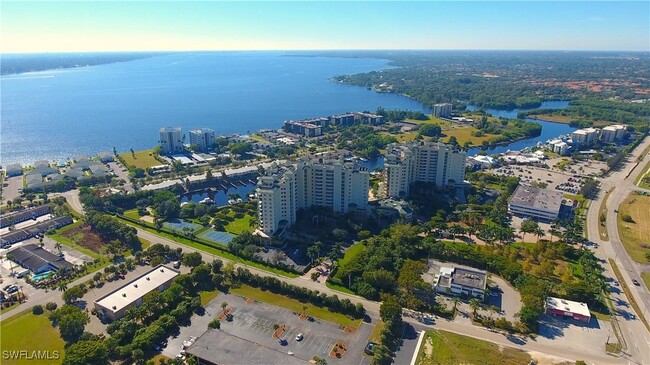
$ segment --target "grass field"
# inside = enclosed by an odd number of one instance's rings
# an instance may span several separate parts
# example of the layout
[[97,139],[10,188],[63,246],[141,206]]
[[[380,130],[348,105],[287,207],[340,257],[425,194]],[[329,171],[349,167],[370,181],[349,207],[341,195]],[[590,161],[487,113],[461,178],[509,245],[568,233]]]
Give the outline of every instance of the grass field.
[[242,296],[246,298],[253,298],[259,301],[286,308],[300,314],[303,310],[303,305],[307,306],[306,311],[308,315],[345,326],[356,327],[360,325],[361,319],[353,319],[343,314],[331,312],[326,308],[314,306],[313,304],[300,302],[300,301],[278,294],[248,286],[241,286],[243,287],[231,289],[231,293]]
[[[60,363],[63,358],[64,348],[65,342],[61,338],[58,330],[52,326],[48,318],[48,311],[40,315],[33,315],[30,309],[6,320],[0,322],[0,347],[3,351],[18,351],[22,350],[33,351],[49,351],[50,356],[54,356],[55,352],[58,352],[60,358],[50,363]],[[32,359],[26,359],[14,360],[3,358],[1,362],[3,365],[18,364],[32,364],[43,363]]]
[[455,364],[510,365],[528,364],[532,357],[527,353],[522,351],[510,348],[506,348],[500,349],[499,345],[469,337],[455,334],[443,331],[428,331],[419,351],[416,363],[418,365],[433,365],[442,364],[446,365]]
[[91,250],[78,244],[76,239],[83,239],[83,237],[68,237],[64,236],[65,233],[82,225],[84,223],[81,221],[77,221],[70,225],[64,227],[60,229],[54,234],[47,236],[61,243],[62,244],[72,248],[85,254],[93,258],[100,258],[101,255],[97,252]]
[[647,289],[650,290],[650,272],[642,272],[641,275],[642,279],[645,284]]
[[363,244],[359,242],[351,246],[346,250],[343,258],[342,258],[338,261],[339,265],[343,265],[357,256],[361,254],[361,252],[366,248]]
[[[650,196],[638,195],[632,192],[619,207],[618,219],[618,232],[622,242],[628,253],[633,260],[642,263],[650,262],[644,256],[646,252],[650,252]],[[635,223],[624,222],[621,218],[625,215],[630,215]]]
[[141,151],[135,151],[134,157],[130,152],[127,152],[119,155],[123,158],[128,167],[130,167],[146,169],[153,166],[161,165],[161,162],[155,159],[153,155],[153,150],[145,150]]
[[410,123],[417,124],[433,123],[438,125],[442,127],[453,125],[453,123],[444,120],[439,118],[432,115],[427,115],[428,120],[424,120],[406,119],[405,121]]
[[461,145],[468,141],[475,146],[479,146],[485,141],[490,141],[497,136],[488,134],[481,137],[472,136],[472,132],[478,131],[478,129],[473,127],[464,127],[462,128],[446,129],[441,132],[447,136],[441,139],[442,142],[448,142],[451,137],[454,136],[456,137],[458,143]]
[[[240,234],[245,231],[253,232],[253,228],[250,224],[251,220],[255,217],[249,214],[245,214],[243,218],[236,218],[232,221],[227,224],[224,227],[226,231],[235,234]],[[231,211],[228,215],[234,216],[235,212]]]
[[137,208],[135,208],[130,210],[124,211],[124,213],[123,214],[128,217],[134,219],[139,219],[141,218],[138,212]]
[[417,138],[418,133],[414,132],[415,133],[409,133],[396,135],[395,137],[398,142],[409,142],[415,140],[416,136]]
[[212,291],[203,291],[200,293],[200,297],[201,303],[203,306],[207,305],[211,300],[218,296],[220,292],[218,290],[214,290]]
[[575,118],[568,116],[556,115],[546,114],[542,114],[538,115],[530,115],[527,117],[534,119],[559,123],[570,124],[574,119]]

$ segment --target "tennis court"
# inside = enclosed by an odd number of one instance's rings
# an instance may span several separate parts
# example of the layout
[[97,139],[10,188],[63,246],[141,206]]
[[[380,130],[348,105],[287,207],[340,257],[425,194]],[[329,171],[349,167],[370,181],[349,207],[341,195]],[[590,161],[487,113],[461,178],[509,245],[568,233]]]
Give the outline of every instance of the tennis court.
[[199,235],[199,237],[221,244],[226,245],[234,238],[237,236],[226,232],[216,231],[212,229],[208,229]]
[[199,225],[194,223],[188,222],[181,220],[176,219],[168,222],[164,222],[164,226],[168,228],[176,230],[181,231],[186,227],[192,229],[196,231],[203,227]]

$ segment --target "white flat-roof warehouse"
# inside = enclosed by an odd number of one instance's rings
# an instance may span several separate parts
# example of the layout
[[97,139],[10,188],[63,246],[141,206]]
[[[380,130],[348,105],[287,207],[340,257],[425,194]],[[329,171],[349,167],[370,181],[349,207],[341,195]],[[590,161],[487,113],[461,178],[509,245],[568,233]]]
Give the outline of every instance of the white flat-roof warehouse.
[[132,307],[140,305],[144,296],[153,290],[157,290],[161,291],[167,288],[174,278],[179,275],[179,272],[164,265],[159,265],[119,288],[98,299],[94,303],[94,308],[106,318],[112,320],[116,320],[124,316],[126,310]]
[[545,309],[547,314],[566,317],[570,317],[583,322],[589,323],[591,319],[591,315],[588,307],[586,303],[579,302],[553,297],[547,297],[545,303]]
[[508,207],[510,213],[514,215],[524,217],[545,221],[551,221],[557,218],[562,204],[563,192],[548,190],[530,186],[519,185],[509,202]]

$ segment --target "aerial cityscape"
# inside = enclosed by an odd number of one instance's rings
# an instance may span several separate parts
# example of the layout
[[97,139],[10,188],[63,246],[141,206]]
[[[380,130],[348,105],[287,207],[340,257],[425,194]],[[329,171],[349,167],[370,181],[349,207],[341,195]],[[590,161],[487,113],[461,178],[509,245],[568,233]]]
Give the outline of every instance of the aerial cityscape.
[[410,365],[465,364],[650,364],[650,15],[649,1],[512,2],[116,2],[0,2],[0,340],[1,364],[136,364],[159,365],[271,364]]

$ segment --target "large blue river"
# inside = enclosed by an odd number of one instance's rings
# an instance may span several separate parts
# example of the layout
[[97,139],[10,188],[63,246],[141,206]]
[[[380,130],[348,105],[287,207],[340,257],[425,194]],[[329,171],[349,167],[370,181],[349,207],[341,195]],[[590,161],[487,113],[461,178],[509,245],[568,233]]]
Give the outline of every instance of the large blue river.
[[[0,164],[30,164],[37,160],[65,160],[79,154],[91,155],[116,147],[118,151],[148,149],[157,144],[159,127],[180,126],[186,131],[194,128],[209,127],[221,135],[238,133],[243,134],[260,129],[279,129],[284,120],[323,116],[350,111],[374,111],[379,106],[389,109],[404,109],[430,112],[429,108],[409,98],[395,94],[379,93],[360,87],[345,85],[329,81],[336,74],[350,74],[380,70],[390,67],[387,60],[364,58],[297,57],[280,52],[207,52],[168,55],[105,65],[4,76],[0,78],[2,95],[0,109]],[[540,122],[543,126],[541,140],[572,131],[568,125]],[[536,142],[530,140],[499,147],[492,152],[526,147]],[[501,111],[489,110],[492,114],[515,117],[517,111]],[[565,107],[566,103],[560,102],[542,107]]]
[[30,164],[39,159],[62,160],[82,153],[92,155],[115,146],[120,151],[152,148],[157,143],[159,127],[180,125],[185,131],[201,127],[213,128],[219,134],[245,133],[263,128],[278,129],[284,120],[323,116],[350,111],[375,111],[377,107],[430,111],[414,100],[394,94],[378,93],[360,87],[344,85],[330,81],[331,76],[380,70],[389,67],[387,60],[363,58],[287,57],[283,52],[209,52],[170,55],[89,67],[3,76],[1,82],[0,164],[20,163]]

